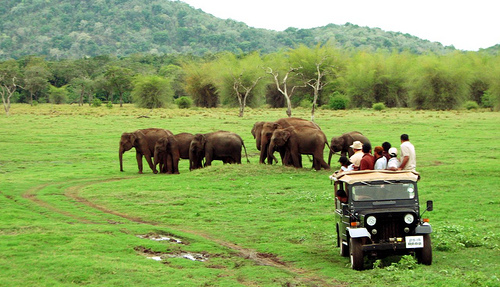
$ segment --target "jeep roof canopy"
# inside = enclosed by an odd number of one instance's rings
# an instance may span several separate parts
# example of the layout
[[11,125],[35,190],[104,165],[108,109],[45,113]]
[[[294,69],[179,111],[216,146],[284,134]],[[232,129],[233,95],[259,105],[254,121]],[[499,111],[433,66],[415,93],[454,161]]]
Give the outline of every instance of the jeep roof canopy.
[[357,171],[337,172],[331,175],[330,179],[334,181],[341,181],[346,183],[351,184],[359,182],[384,181],[384,180],[391,181],[396,181],[407,180],[415,182],[420,179],[420,174],[415,171],[401,171],[379,170],[364,170],[362,171]]

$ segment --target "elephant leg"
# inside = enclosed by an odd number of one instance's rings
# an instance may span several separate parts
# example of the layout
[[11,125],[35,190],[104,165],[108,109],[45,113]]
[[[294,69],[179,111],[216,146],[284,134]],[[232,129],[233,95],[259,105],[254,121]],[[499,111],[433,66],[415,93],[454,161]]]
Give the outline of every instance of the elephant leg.
[[143,171],[142,154],[138,152],[136,152],[136,158],[138,166],[139,172],[140,175],[141,173],[142,175]]
[[[156,169],[155,165],[153,163],[151,156],[145,155],[144,158],[145,156],[147,163],[148,161],[149,166],[155,175],[156,174],[159,172]],[[142,161],[141,162],[142,164]]]
[[180,159],[180,154],[178,153],[172,153],[172,173],[175,174],[179,174],[178,164]]
[[172,156],[171,154],[167,152],[165,158],[166,156],[166,173],[168,174],[172,174],[173,172],[173,163]]
[[205,153],[205,165],[203,166],[211,166],[211,163],[213,159],[212,154],[208,153]]
[[301,166],[301,155],[297,152],[291,152],[290,150],[291,158],[292,156],[293,166],[296,168],[300,168]]

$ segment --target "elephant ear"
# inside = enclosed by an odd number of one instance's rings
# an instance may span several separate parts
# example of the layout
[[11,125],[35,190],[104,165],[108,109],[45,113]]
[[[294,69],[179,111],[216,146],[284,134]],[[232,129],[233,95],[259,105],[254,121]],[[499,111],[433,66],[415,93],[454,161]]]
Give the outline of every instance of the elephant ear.
[[284,131],[283,132],[283,137],[284,141],[288,141],[289,137],[290,139],[291,133],[291,132],[286,130]]
[[273,129],[279,129],[283,127],[279,124],[277,123],[276,123],[273,124]]

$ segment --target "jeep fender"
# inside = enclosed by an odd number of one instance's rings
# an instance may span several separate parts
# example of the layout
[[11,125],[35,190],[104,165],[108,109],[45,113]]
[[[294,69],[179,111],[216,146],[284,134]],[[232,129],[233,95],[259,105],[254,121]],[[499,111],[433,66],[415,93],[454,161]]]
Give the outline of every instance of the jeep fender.
[[426,223],[424,223],[420,225],[416,226],[415,230],[415,234],[428,234],[432,233],[432,228],[430,224],[425,222]]
[[371,235],[366,228],[349,228],[348,226],[347,230],[349,234],[349,237],[354,238],[360,238],[367,237],[371,239]]

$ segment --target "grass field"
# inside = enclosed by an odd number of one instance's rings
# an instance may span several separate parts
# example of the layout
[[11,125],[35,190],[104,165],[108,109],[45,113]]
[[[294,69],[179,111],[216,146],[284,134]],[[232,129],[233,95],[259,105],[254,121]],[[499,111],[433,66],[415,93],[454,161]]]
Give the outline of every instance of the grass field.
[[[402,109],[377,112],[370,110],[342,111],[317,110],[315,120],[329,138],[356,129],[368,136],[374,146],[388,140],[399,149],[399,134],[408,133],[417,151],[417,168],[422,177],[419,186],[421,202],[434,200],[434,211],[427,214],[433,227],[433,265],[418,266],[412,258],[392,258],[376,262],[376,268],[360,272],[349,269],[349,260],[339,255],[333,218],[334,195],[328,177],[332,171],[291,168],[258,164],[258,152],[250,132],[255,121],[272,121],[286,116],[284,110],[246,110],[243,118],[237,117],[237,109],[143,110],[128,106],[121,108],[40,105],[33,107],[14,103],[9,117],[0,116],[0,286],[56,286],[75,285],[98,286],[478,286],[500,286],[500,226],[498,218],[500,214],[500,113],[477,111],[413,111]],[[119,171],[118,144],[121,133],[149,127],[167,128],[173,132],[203,133],[222,129],[238,133],[244,139],[251,164],[223,165],[218,161],[211,167],[190,172],[186,160],[180,161],[180,175],[155,175],[145,166],[145,174],[138,174],[134,150],[124,153],[124,172]],[[309,119],[309,111],[296,109],[292,115]],[[304,166],[309,166],[309,160],[304,156]],[[171,240],[151,240],[162,236]]]

